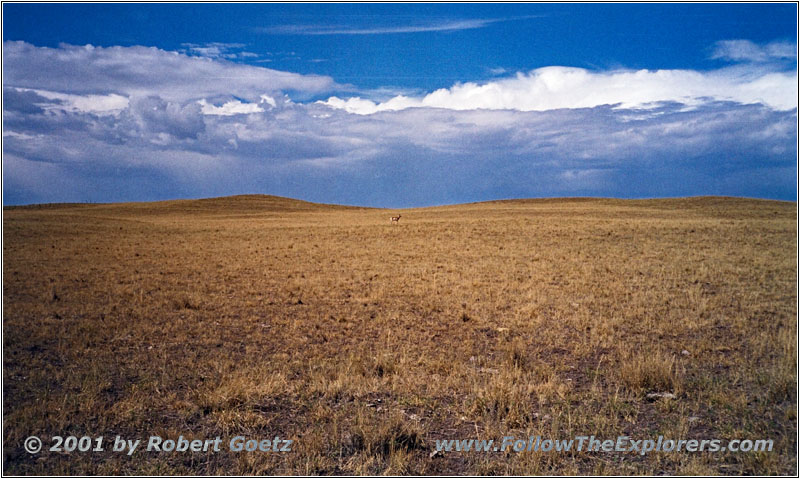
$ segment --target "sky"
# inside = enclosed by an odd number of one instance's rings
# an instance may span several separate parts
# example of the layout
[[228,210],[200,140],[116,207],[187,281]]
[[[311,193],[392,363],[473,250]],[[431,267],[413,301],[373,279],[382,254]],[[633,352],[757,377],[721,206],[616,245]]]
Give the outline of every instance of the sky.
[[261,193],[320,202],[396,208],[513,198],[588,196],[627,198],[721,195],[797,200],[797,4],[542,4],[3,4],[3,203],[146,201]]

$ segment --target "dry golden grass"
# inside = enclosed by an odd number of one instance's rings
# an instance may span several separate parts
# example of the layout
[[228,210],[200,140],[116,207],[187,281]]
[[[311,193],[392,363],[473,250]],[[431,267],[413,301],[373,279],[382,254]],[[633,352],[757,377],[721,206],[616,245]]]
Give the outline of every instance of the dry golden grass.
[[[53,205],[3,209],[4,474],[797,474],[796,204],[728,198],[652,200],[525,200],[403,210],[399,225],[388,222],[394,211],[326,206],[272,197],[250,196],[147,204]],[[430,457],[436,440],[539,435],[562,439],[578,436],[694,439],[774,439],[772,453],[652,453],[644,456],[618,453],[447,453]],[[282,437],[295,440],[292,453],[136,453],[132,458],[113,453],[25,454],[21,442],[33,435],[120,436],[145,440],[151,434],[205,439],[217,436]],[[671,392],[675,399],[648,399],[652,392]]]

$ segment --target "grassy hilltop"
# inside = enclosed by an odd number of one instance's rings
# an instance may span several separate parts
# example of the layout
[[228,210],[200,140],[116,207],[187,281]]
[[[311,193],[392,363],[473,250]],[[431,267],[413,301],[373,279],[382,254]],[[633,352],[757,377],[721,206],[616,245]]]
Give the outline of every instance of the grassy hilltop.
[[[146,203],[9,207],[3,211],[3,336],[4,474],[727,474],[797,474],[796,203],[731,198],[643,200],[567,199],[501,201],[420,209],[388,210],[321,205],[283,198],[252,196]],[[509,435],[569,439],[577,436],[692,439],[773,439],[774,451],[757,453],[451,452],[432,455],[436,439],[495,439]],[[176,439],[181,434],[193,439],[236,436],[294,439],[291,453],[137,453],[132,456],[110,452],[26,453],[21,446],[27,436],[39,435],[49,447],[51,435],[143,439],[153,434]],[[399,225],[388,222],[399,211]]]

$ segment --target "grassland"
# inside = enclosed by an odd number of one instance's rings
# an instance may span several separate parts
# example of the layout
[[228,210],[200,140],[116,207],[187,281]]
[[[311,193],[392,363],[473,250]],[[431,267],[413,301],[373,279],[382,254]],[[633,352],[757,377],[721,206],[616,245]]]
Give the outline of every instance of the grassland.
[[[264,196],[248,196],[205,200],[103,205],[46,205],[3,209],[3,473],[8,474],[235,474],[797,474],[797,239],[795,203],[726,198],[651,200],[522,200],[404,210],[399,225],[387,221],[396,211],[330,206]],[[435,440],[543,436],[562,439],[591,434],[599,438],[773,439],[773,452],[631,453],[454,452],[432,455]],[[281,437],[295,440],[291,453],[146,453],[25,453],[21,443],[32,434],[46,439],[55,434],[147,439],[149,435],[192,438]],[[674,398],[648,398],[653,393],[673,393]]]

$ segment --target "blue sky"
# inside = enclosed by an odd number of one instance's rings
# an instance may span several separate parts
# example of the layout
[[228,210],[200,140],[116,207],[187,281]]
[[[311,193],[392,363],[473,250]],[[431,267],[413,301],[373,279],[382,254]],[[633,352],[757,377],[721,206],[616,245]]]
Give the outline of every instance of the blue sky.
[[392,207],[416,206],[519,197],[584,196],[649,197],[719,194],[795,200],[797,161],[796,4],[3,4],[3,28],[3,199],[5,204],[68,201],[132,201],[255,193],[276,194],[316,201]]

